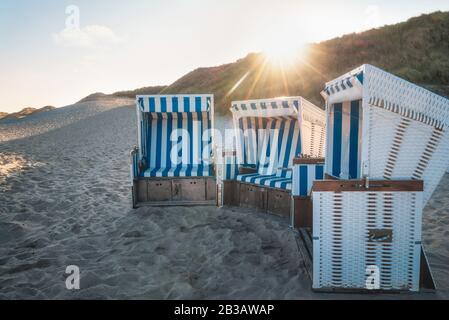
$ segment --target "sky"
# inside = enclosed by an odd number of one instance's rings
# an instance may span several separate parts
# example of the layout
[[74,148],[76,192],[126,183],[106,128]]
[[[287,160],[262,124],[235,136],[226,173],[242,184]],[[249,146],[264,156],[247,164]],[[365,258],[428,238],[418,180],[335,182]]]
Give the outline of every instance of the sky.
[[352,1],[312,0],[123,0],[0,0],[0,112],[15,112],[25,107],[62,106],[71,104],[94,92],[112,93],[116,91],[134,89],[145,86],[170,84],[185,74],[199,67],[213,66],[234,61],[245,56],[250,52],[260,52],[280,47],[299,46],[304,43],[317,42],[343,35],[406,20],[410,17],[439,10],[449,11],[449,0],[356,0]]

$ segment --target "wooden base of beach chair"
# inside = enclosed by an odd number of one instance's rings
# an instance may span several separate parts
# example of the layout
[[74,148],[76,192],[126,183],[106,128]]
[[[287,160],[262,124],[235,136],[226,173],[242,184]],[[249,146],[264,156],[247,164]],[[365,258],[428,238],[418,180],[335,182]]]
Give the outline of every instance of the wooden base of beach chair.
[[214,205],[216,204],[216,182],[214,178],[206,177],[178,177],[174,178],[141,178],[134,182],[133,191],[133,207],[150,206],[163,206]]
[[132,199],[132,208],[135,209],[137,208],[137,196],[136,192],[137,188],[137,182],[135,181],[133,181],[133,185],[131,189]]
[[[313,202],[314,224],[317,229],[313,231],[312,242],[304,241],[307,250],[301,250],[301,254],[313,252],[313,286],[315,291],[324,292],[391,293],[419,292],[435,290],[435,286],[426,255],[421,244],[420,225],[422,210],[422,199],[423,181],[415,180],[328,180],[326,181],[315,181],[313,187]],[[372,288],[377,274],[377,288]],[[304,240],[304,233],[300,233],[302,240]]]
[[293,199],[293,221],[292,225],[296,228],[312,228],[313,222],[313,213],[312,202],[311,197],[307,197],[295,196]]
[[291,199],[290,191],[258,186],[247,183],[236,181],[223,181],[223,206],[235,206],[255,209],[260,212],[274,214],[285,218],[290,219]]
[[249,184],[245,184],[241,183],[239,188],[241,193],[239,194],[240,198],[239,205],[246,208],[255,208],[256,210],[264,212],[267,211],[267,190],[264,188]]
[[[312,230],[309,228],[298,228],[296,239],[299,251],[303,261],[304,266],[311,282],[313,278],[313,249]],[[432,293],[437,289],[431,271],[427,256],[423,247],[421,247],[420,274],[420,293]],[[364,290],[360,289],[356,290],[352,289],[332,288],[312,289],[316,292],[339,293],[398,293],[408,293],[408,291],[403,291],[397,290],[393,291],[379,290]]]
[[172,201],[150,202],[146,202],[138,203],[136,207],[136,208],[145,207],[171,207],[176,206],[174,207],[180,206],[184,207],[193,206],[215,206],[216,204],[215,200],[211,201]]
[[282,190],[269,189],[266,190],[267,198],[266,208],[267,212],[278,215],[285,218],[290,219],[291,200],[291,196],[290,192]]
[[239,198],[240,190],[240,185],[237,181],[231,180],[227,181],[223,181],[222,188],[221,192],[222,192],[223,201],[222,205],[227,206],[239,206],[239,202],[240,196]]

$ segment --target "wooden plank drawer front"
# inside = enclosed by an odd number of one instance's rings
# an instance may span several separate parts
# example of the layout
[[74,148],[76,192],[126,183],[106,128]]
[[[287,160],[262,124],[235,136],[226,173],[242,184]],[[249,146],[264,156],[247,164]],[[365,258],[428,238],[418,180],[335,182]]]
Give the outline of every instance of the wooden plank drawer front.
[[294,223],[295,228],[312,228],[313,222],[313,215],[312,202],[311,197],[294,197]]
[[170,201],[171,199],[172,189],[172,185],[170,180],[156,180],[152,181],[148,181],[148,201]]
[[253,207],[254,205],[254,189],[256,188],[245,184],[241,184],[240,187],[240,206],[243,207]]
[[254,186],[246,184],[240,184],[240,206],[250,208],[264,209],[265,205],[264,204],[263,189],[256,186]]
[[147,184],[147,180],[139,180],[137,183],[137,202],[146,202],[148,201]]
[[223,184],[223,203],[224,205],[233,206],[239,206],[240,204],[240,188],[241,184],[235,181],[231,180],[229,181],[224,181]]
[[181,190],[181,200],[188,201],[204,201],[206,198],[206,183],[205,179],[180,179],[173,183],[179,183]]
[[216,181],[217,180],[208,178],[207,180],[206,178],[206,200],[215,200],[216,198]]
[[271,213],[279,215],[283,217],[287,217],[287,219],[290,215],[291,202],[291,198],[290,194],[284,191],[270,190],[268,192],[268,198],[267,211]]

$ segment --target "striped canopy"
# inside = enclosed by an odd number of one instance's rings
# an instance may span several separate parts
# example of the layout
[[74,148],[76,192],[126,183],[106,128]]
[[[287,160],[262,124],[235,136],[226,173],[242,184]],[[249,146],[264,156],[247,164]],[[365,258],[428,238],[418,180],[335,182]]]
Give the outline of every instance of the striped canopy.
[[363,69],[359,68],[334,80],[330,82],[326,83],[325,87],[321,94],[323,98],[331,103],[336,102],[340,102],[351,99],[362,99],[362,88],[364,80],[364,73]]
[[239,165],[249,166],[257,168],[259,173],[265,175],[271,175],[276,173],[277,166],[288,167],[290,161],[301,148],[299,126],[299,108],[301,101],[301,97],[290,97],[286,98],[281,98],[241,101],[233,102],[231,109],[234,121],[234,125],[237,130],[237,156]]
[[449,126],[449,99],[445,98],[417,85],[396,76],[369,64],[365,64],[327,83],[321,94],[329,104],[346,101],[361,99],[366,99],[365,103],[393,112],[410,119],[421,122],[439,129]]
[[327,83],[325,89],[323,90],[326,95],[329,96],[340,92],[345,90],[350,89],[359,84],[363,84],[363,71],[358,71],[358,72],[352,75],[346,75],[342,78],[344,79],[339,78],[333,81],[334,82]]
[[280,117],[297,116],[298,114],[299,106],[301,102],[302,97],[282,97],[280,98],[268,99],[254,100],[240,101],[232,102],[231,112],[232,112],[234,118],[249,117]]
[[293,159],[303,153],[301,123],[307,121],[314,125],[324,126],[324,111],[300,97],[285,97],[272,99],[253,100],[233,102],[231,109],[237,134],[237,161],[240,166],[256,168],[256,174],[237,175],[237,180],[276,188],[291,190],[292,171]]
[[147,169],[143,173],[144,177],[172,177],[195,176],[213,176],[210,160],[212,148],[212,125],[213,95],[169,95],[153,96],[137,96],[137,104],[139,128],[140,157],[146,164]]
[[213,95],[209,94],[199,94],[197,95],[155,95],[137,96],[137,103],[141,112],[175,113],[177,112],[181,113],[196,112],[210,112],[213,99]]

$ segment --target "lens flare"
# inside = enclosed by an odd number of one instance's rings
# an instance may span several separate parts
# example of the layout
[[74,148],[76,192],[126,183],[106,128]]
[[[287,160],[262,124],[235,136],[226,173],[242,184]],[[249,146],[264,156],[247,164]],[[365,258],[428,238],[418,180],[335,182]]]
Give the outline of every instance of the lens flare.
[[287,45],[281,43],[279,44],[274,44],[264,50],[264,53],[269,63],[276,65],[290,66],[296,63],[304,57],[305,51],[305,45],[299,45],[295,46],[291,44]]

